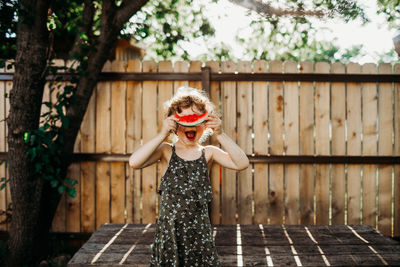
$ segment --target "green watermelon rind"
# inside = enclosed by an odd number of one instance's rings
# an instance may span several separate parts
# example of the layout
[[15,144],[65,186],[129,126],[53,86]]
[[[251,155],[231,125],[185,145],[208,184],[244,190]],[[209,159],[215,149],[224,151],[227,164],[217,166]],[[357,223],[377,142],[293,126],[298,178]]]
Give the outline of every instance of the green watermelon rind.
[[[177,121],[177,124],[182,125],[180,126],[192,127],[200,124],[204,122],[206,119],[208,112],[207,110],[205,113],[200,116],[200,118],[195,121],[191,122],[183,122]],[[180,118],[180,116],[176,114],[175,115],[176,118]]]
[[205,118],[201,118],[203,119],[200,119],[194,122],[190,123],[181,122],[177,121],[177,125],[178,124],[182,126],[190,127],[198,125],[204,122],[205,120]]

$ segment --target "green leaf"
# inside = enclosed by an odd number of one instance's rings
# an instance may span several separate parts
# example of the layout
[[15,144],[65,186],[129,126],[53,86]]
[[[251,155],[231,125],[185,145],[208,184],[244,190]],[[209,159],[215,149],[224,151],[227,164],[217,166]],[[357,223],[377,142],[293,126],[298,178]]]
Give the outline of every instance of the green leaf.
[[76,196],[76,189],[74,188],[70,188],[68,189],[68,193],[71,197],[75,198]]
[[64,191],[65,193],[66,187],[62,185],[61,185],[58,187],[58,191],[61,195]]
[[36,173],[39,173],[42,169],[42,164],[40,162],[36,162],[35,165],[35,169]]
[[52,180],[50,183],[52,188],[53,188],[57,187],[59,183],[58,180]]
[[0,185],[0,191],[4,189],[6,187],[6,183],[4,183]]
[[37,154],[37,148],[35,147],[33,147],[31,151],[32,151],[32,160],[36,158]]
[[30,138],[30,133],[29,132],[25,132],[24,135],[24,140],[26,144],[29,140]]

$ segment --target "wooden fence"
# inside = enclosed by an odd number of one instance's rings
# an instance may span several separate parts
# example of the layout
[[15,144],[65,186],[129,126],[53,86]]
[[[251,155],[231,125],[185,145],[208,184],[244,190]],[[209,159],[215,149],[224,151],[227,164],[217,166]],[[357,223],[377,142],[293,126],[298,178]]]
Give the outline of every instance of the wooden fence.
[[[132,170],[127,163],[129,154],[154,136],[161,127],[163,116],[162,104],[171,97],[179,86],[186,85],[197,88],[206,87],[222,118],[224,131],[250,156],[251,164],[247,170],[239,172],[221,168],[216,164],[212,167],[211,176],[214,198],[210,206],[211,221],[215,224],[362,224],[371,225],[387,235],[400,236],[400,128],[400,78],[400,65],[380,64],[353,64],[327,63],[266,61],[244,62],[208,62],[202,72],[202,62],[159,62],[130,61],[106,63],[104,72],[118,72],[102,78],[93,94],[75,146],[75,152],[91,156],[72,164],[68,174],[78,181],[76,198],[63,196],[53,223],[53,231],[68,232],[93,232],[104,223],[155,223],[158,213],[159,197],[155,191],[160,183],[163,166],[154,165],[141,170]],[[0,81],[0,119],[7,117],[8,99],[2,96],[12,88],[12,82],[5,78]],[[11,201],[8,188],[0,192],[0,209],[5,210]],[[7,151],[5,123],[0,121],[0,151]],[[0,176],[7,175],[6,166],[0,165]],[[110,154],[94,162],[95,154]],[[7,230],[8,224],[1,224],[0,229]],[[47,89],[44,98],[52,99]],[[219,145],[213,137],[209,143]],[[165,75],[151,78],[157,72]]]

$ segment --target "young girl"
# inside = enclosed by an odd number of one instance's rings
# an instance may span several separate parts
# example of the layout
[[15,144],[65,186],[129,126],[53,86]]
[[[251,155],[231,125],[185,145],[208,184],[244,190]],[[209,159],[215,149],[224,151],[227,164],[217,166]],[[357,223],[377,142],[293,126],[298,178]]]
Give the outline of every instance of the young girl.
[[[169,165],[161,180],[158,192],[161,196],[159,216],[157,222],[154,242],[151,246],[152,252],[150,266],[221,266],[212,236],[212,229],[208,213],[208,204],[212,199],[212,190],[208,174],[210,168],[213,162],[234,170],[242,170],[248,167],[249,162],[245,153],[221,130],[221,120],[215,115],[212,104],[202,91],[187,87],[180,87],[174,97],[166,103],[167,109],[167,117],[163,122],[161,132],[131,155],[129,161],[130,166],[134,168],[142,168],[150,165],[158,161]],[[225,151],[215,146],[200,146],[199,141],[204,140],[206,136],[213,133]],[[186,119],[195,117],[203,114],[204,122],[190,127],[182,126],[182,122]],[[178,140],[171,144],[163,142],[170,133],[174,133]]]

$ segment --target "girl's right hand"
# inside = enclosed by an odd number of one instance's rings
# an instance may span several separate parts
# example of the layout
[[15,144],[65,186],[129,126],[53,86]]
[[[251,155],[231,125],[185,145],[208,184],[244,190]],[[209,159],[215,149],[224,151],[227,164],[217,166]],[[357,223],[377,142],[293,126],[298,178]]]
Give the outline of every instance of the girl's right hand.
[[177,128],[178,125],[177,125],[176,121],[180,120],[172,115],[164,119],[162,127],[161,132],[164,136],[168,136],[170,133],[175,132],[176,132]]

